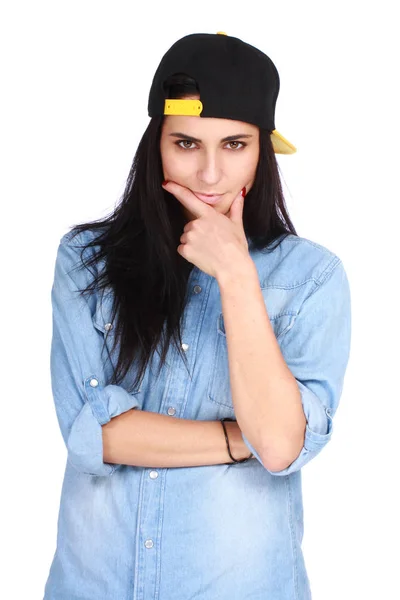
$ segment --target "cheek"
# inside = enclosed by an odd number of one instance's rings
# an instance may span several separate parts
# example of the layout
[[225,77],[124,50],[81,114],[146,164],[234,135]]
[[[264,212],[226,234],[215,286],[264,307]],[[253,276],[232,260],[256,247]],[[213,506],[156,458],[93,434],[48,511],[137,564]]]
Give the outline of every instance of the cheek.
[[182,160],[177,153],[173,151],[171,152],[168,151],[161,154],[162,163],[164,174],[168,173],[171,179],[177,180],[181,178],[189,175],[190,171],[190,166],[187,160]]
[[257,168],[259,153],[257,148],[253,150],[255,151],[247,152],[243,155],[239,161],[233,161],[230,165],[230,174],[234,181],[248,181],[254,178],[255,173]]
[[247,166],[245,179],[253,184],[255,178],[258,162],[258,157],[257,159],[250,162]]
[[252,161],[246,161],[246,162],[236,166],[236,168],[231,171],[231,177],[232,181],[234,181],[238,183],[243,182],[245,183],[251,180],[253,180],[255,175],[257,164]]

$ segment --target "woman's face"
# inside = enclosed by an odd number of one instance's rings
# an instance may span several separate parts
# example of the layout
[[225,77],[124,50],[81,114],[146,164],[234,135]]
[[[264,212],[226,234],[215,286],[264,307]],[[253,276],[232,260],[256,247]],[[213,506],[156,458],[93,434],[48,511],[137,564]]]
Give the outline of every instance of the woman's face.
[[[249,191],[254,181],[259,155],[259,130],[257,126],[244,122],[218,118],[202,118],[194,116],[168,116],[164,118],[161,136],[160,147],[164,179],[175,182],[187,188],[196,194],[221,194],[216,203],[212,205],[215,210],[224,214],[228,212],[233,201],[243,187]],[[197,218],[184,207],[183,208],[187,221]]]

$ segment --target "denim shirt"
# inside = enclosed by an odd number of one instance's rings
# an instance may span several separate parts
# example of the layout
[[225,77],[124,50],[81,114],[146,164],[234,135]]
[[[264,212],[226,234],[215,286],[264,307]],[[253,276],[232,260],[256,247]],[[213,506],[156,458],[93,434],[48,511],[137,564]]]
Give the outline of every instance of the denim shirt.
[[84,232],[71,240],[71,230],[61,238],[55,262],[54,280],[51,294],[53,325],[51,348],[51,384],[57,418],[67,452],[58,519],[56,548],[45,587],[44,600],[307,600],[311,599],[310,584],[302,551],[303,517],[301,470],[331,440],[333,419],[341,396],[350,350],[351,309],[349,283],[341,260],[328,249],[305,238],[290,234],[272,251],[253,249],[250,239],[249,252],[256,266],[266,308],[286,363],[297,381],[307,422],[303,449],[291,465],[280,471],[269,471],[244,435],[243,440],[256,457],[248,462],[183,468],[148,468],[103,462],[102,426],[121,413],[135,408],[183,419],[211,420],[236,417],[230,389],[227,344],[218,280],[194,266],[189,277],[181,338],[190,369],[190,378],[181,356],[171,343],[166,364],[158,374],[159,355],[156,351],[139,386],[128,392],[135,375],[135,362],[120,385],[109,384],[116,357],[101,352],[105,335],[109,350],[113,343],[112,288],[86,298],[78,295],[77,290],[86,287],[93,277],[88,269],[72,270],[81,260],[78,245],[93,239],[93,232]]

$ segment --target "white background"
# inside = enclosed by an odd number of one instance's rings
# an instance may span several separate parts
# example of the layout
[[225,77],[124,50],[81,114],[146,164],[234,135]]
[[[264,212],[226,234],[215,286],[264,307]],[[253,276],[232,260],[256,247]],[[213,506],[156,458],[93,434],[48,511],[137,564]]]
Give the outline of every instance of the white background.
[[341,403],[334,422],[335,432],[329,445],[303,471],[305,533],[303,545],[314,600],[398,598],[399,523],[398,464],[399,383],[398,248],[399,79],[396,2],[220,1],[129,2],[125,1],[10,2],[1,5],[0,23],[1,65],[1,103],[2,311],[1,448],[3,469],[1,502],[2,596],[8,600],[41,600],[55,546],[58,509],[66,452],[57,423],[50,386],[49,355],[51,332],[50,292],[58,240],[73,224],[100,218],[111,211],[121,196],[136,147],[148,123],[147,100],[152,78],[163,54],[178,38],[190,33],[223,31],[259,47],[273,59],[282,81],[275,114],[275,127],[299,149],[295,155],[278,157],[289,212],[299,234],[329,248],[342,259],[351,284],[353,323],[352,349]]

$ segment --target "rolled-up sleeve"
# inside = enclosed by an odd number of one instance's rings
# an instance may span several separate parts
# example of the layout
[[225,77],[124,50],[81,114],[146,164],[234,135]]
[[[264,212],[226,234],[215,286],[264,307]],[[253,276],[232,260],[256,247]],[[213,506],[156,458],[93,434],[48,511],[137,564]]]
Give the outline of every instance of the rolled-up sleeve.
[[122,413],[139,407],[137,395],[130,393],[121,386],[107,383],[102,360],[102,347],[104,339],[93,326],[91,305],[93,301],[79,294],[79,290],[86,288],[90,279],[90,272],[86,267],[76,268],[80,261],[80,250],[77,243],[70,242],[67,233],[60,241],[56,257],[53,284],[51,291],[52,319],[52,334],[50,358],[51,385],[57,418],[68,454],[68,461],[79,471],[86,474],[104,476],[110,475],[122,465],[106,463],[103,460],[102,426]]
[[[306,419],[306,427],[304,444],[297,458],[287,467],[279,471],[268,471],[273,475],[282,476],[290,474],[300,469],[318,454],[329,441],[332,435],[333,419],[339,404],[350,353],[351,333],[351,301],[349,283],[342,262],[337,258],[326,270],[319,280],[314,290],[304,302],[292,328],[286,332],[281,343],[281,351],[292,374],[296,379],[300,391],[303,408]],[[243,440],[258,460],[262,462],[247,438],[242,434]]]

